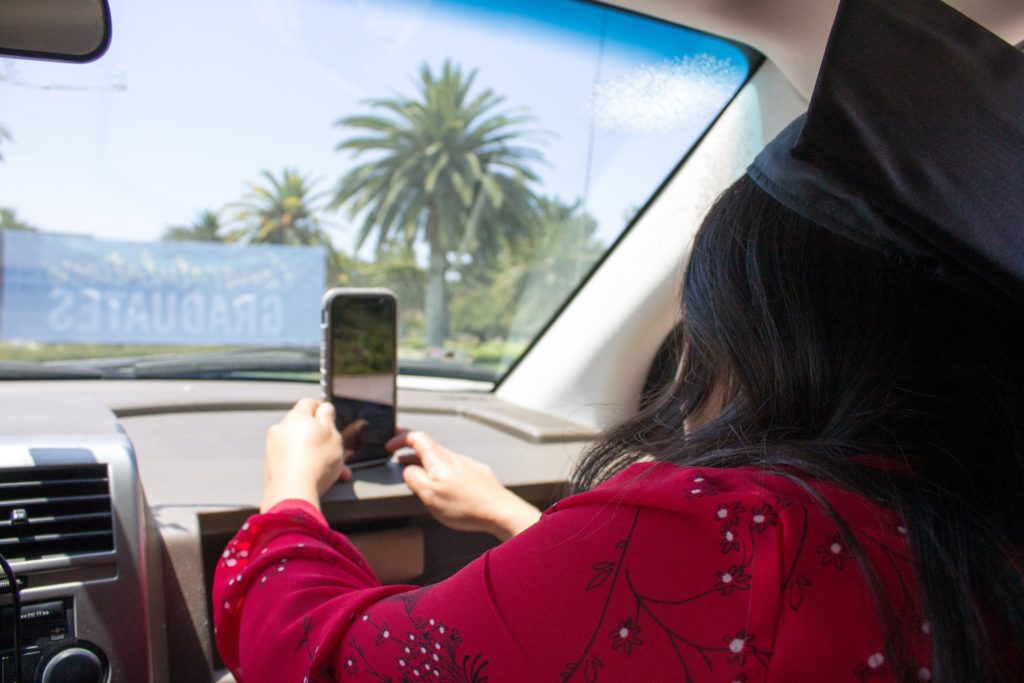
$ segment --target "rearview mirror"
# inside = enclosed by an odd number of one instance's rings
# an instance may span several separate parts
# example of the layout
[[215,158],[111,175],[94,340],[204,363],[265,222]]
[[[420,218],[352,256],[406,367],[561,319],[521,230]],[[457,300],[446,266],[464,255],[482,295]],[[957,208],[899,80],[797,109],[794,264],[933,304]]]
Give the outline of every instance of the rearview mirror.
[[106,52],[110,42],[111,26],[109,6],[107,0],[0,0],[0,55],[16,57],[76,62],[88,62],[96,59]]

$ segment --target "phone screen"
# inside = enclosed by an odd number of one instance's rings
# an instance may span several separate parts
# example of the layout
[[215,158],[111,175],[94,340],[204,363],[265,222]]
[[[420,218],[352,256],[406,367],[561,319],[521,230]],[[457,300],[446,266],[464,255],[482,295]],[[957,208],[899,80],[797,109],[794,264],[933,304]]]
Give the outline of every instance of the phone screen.
[[395,374],[396,370],[395,327],[396,312],[394,299],[390,296],[372,295],[343,296],[334,297],[331,304],[331,359],[330,396],[336,410],[337,429],[342,433],[346,451],[354,451],[347,461],[351,466],[389,458],[390,454],[383,446],[395,433]]

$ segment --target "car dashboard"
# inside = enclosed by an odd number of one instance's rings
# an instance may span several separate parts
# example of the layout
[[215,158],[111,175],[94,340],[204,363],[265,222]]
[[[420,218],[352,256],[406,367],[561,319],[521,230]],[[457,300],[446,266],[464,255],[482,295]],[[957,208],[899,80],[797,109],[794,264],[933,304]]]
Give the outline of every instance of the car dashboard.
[[[149,381],[18,381],[0,385],[1,483],[20,473],[37,483],[51,479],[71,488],[69,472],[100,478],[93,486],[107,499],[107,544],[68,553],[74,528],[63,538],[14,529],[14,510],[29,507],[25,530],[52,517],[68,517],[90,502],[81,494],[61,498],[52,486],[26,494],[14,484],[0,484],[10,492],[1,505],[8,519],[8,538],[51,540],[62,553],[51,556],[45,547],[14,551],[21,592],[23,626],[32,610],[49,609],[30,652],[47,662],[58,652],[94,652],[111,671],[111,681],[167,680],[176,681],[230,680],[213,647],[209,597],[214,567],[227,541],[258,507],[262,492],[263,439],[267,429],[298,399],[317,395],[315,384],[294,382],[153,380]],[[449,447],[491,465],[504,484],[542,508],[557,497],[574,460],[595,431],[584,425],[517,407],[485,392],[437,392],[406,389],[399,392],[400,425],[436,434]],[[497,542],[487,535],[453,532],[435,522],[403,483],[399,465],[392,463],[356,470],[354,481],[334,486],[323,499],[323,512],[332,527],[349,535],[383,582],[425,584],[445,578]],[[30,505],[45,502],[36,514]]]

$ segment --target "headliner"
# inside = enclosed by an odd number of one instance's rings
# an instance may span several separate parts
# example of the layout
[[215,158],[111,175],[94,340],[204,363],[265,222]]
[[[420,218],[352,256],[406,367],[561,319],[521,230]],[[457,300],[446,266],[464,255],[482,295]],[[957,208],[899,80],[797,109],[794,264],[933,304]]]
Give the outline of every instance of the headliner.
[[[609,4],[734,39],[754,47],[776,63],[803,96],[809,98],[839,0],[607,0]],[[983,25],[1012,44],[1024,41],[1024,4],[1019,0],[947,0],[949,4]]]

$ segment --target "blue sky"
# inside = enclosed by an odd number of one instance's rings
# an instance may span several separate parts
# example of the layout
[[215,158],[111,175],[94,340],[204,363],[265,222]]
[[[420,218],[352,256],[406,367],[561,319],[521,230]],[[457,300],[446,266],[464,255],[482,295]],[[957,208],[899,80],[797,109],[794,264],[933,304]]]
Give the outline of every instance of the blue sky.
[[[506,96],[509,107],[526,107],[538,120],[537,127],[552,132],[541,149],[549,163],[538,168],[541,192],[571,201],[584,195],[607,240],[619,232],[625,211],[643,203],[682,156],[747,70],[742,52],[713,39],[574,1],[508,0],[474,3],[463,0],[182,0],[170,3],[111,0],[115,31],[110,53],[86,67],[3,60],[0,84],[0,121],[15,138],[0,148],[0,207],[14,207],[21,217],[45,229],[121,239],[155,240],[169,224],[189,223],[200,210],[236,202],[263,171],[293,167],[319,180],[326,191],[355,160],[333,150],[345,133],[331,124],[341,116],[366,111],[366,98],[414,93],[410,81],[422,62],[437,68],[446,58],[478,71],[477,83]],[[335,214],[333,232],[337,246],[350,248],[353,234],[344,216]]]

